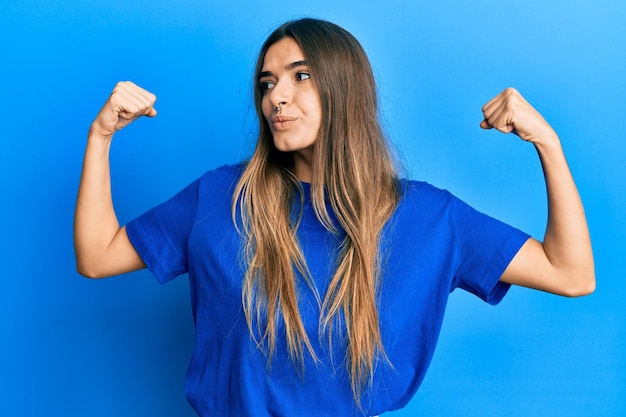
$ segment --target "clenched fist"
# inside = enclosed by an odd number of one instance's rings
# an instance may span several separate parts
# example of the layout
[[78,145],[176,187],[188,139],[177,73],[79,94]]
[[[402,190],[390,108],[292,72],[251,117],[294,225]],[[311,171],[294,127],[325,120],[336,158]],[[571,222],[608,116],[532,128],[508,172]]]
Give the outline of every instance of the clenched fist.
[[117,84],[106,102],[91,125],[90,133],[109,138],[116,132],[142,116],[154,117],[157,113],[154,104],[157,96],[131,82],[127,81]]
[[507,88],[482,107],[484,119],[479,125],[484,129],[489,129],[494,128],[504,133],[514,133],[524,140],[536,144],[558,141],[558,138],[555,132],[542,116],[524,99],[518,91],[513,88]]

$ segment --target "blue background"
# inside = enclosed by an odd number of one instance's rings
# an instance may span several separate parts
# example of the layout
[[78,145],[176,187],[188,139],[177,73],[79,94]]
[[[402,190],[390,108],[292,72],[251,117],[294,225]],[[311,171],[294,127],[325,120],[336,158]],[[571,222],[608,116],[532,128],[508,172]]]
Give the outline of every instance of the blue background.
[[411,176],[447,188],[477,208],[541,238],[545,227],[546,201],[541,170],[533,147],[512,137],[479,130],[481,105],[507,86],[516,86],[559,132],[586,207],[596,256],[598,289],[591,297],[567,299],[515,287],[499,307],[491,307],[460,291],[453,293],[436,355],[423,386],[408,407],[392,416],[626,416],[625,250],[626,108],[626,7],[621,0],[565,1],[530,0],[416,1],[217,2],[194,0],[81,1],[3,0],[0,12],[0,187],[4,203],[0,285],[0,416],[193,416],[183,396],[183,379],[194,335],[185,277],[160,287],[146,270],[98,282],[84,279],[75,272],[72,242],[72,215],[88,126],[117,80],[132,80],[157,94],[158,118],[139,121],[117,136],[112,151],[114,198],[121,223],[167,198],[208,169],[247,157],[254,143],[254,114],[250,106],[251,71],[257,51],[266,34],[286,19],[305,15],[332,20],[352,32],[369,52],[379,83],[384,122]]

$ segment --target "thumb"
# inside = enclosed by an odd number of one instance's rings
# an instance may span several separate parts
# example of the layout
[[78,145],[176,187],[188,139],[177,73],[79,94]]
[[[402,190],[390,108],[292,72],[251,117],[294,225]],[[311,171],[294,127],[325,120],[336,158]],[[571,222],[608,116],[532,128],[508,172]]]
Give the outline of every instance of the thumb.
[[515,132],[515,130],[514,125],[510,124],[506,124],[506,125],[499,127],[495,127],[497,130],[503,133],[508,134],[514,132]]
[[152,117],[156,116],[157,115],[157,111],[153,106],[152,109],[151,107],[147,113],[145,113],[145,116]]
[[492,127],[486,119],[483,119],[480,123],[480,127],[483,129],[491,129]]

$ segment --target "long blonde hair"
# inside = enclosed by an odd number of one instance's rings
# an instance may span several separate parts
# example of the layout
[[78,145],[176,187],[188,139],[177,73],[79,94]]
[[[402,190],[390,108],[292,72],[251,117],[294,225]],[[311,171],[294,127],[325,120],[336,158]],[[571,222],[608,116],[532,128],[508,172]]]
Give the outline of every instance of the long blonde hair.
[[303,191],[293,172],[293,154],[279,152],[274,146],[271,132],[261,110],[262,91],[258,84],[253,91],[259,124],[259,135],[256,148],[236,188],[232,204],[233,218],[243,235],[246,272],[242,292],[242,301],[249,328],[259,347],[268,351],[270,364],[276,344],[277,323],[282,320],[292,361],[303,363],[305,348],[313,358],[317,358],[304,327],[298,306],[296,270],[305,278],[318,298],[321,313],[320,334],[341,331],[347,336],[346,358],[354,396],[357,402],[373,372],[375,362],[384,352],[379,325],[377,302],[381,271],[379,247],[381,231],[397,205],[399,198],[399,188],[392,158],[378,118],[376,85],[369,61],[359,42],[349,33],[335,24],[313,19],[302,19],[284,24],[271,34],[262,47],[255,69],[255,78],[259,76],[267,49],[282,38],[291,37],[300,45],[319,93],[322,105],[322,124],[314,149],[311,184],[311,200],[318,219],[328,230],[338,233],[327,209],[327,202],[345,234],[332,280],[325,295],[320,297],[314,285],[296,235],[300,218],[293,219],[292,207]]

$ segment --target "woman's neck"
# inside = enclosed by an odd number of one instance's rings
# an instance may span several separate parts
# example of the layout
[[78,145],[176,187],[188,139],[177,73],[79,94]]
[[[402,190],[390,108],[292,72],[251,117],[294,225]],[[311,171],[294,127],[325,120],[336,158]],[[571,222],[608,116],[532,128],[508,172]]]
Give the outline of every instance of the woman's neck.
[[310,183],[312,176],[312,167],[313,147],[293,152],[294,173],[300,181]]

